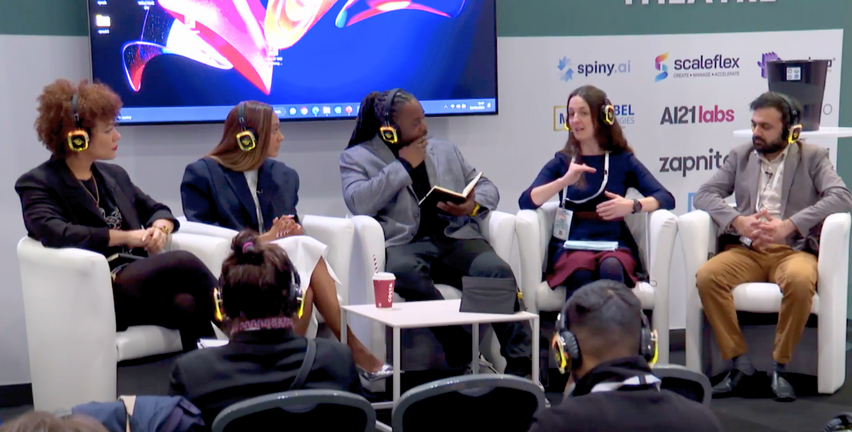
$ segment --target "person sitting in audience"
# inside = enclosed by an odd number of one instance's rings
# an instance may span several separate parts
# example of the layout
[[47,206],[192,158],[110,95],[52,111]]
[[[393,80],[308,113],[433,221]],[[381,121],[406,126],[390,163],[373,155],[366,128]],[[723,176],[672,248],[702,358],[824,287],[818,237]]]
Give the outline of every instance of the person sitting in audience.
[[84,416],[76,415],[68,417],[59,417],[51,413],[40,411],[31,411],[23,415],[0,426],[0,432],[108,432],[106,428],[94,419]]
[[[211,425],[218,413],[232,404],[254,397],[290,390],[307,355],[309,341],[293,332],[293,321],[299,313],[303,300],[298,273],[285,251],[277,244],[264,241],[258,233],[249,230],[241,232],[233,239],[231,256],[223,263],[220,294],[221,306],[231,328],[232,336],[229,344],[221,347],[202,349],[182,356],[176,360],[172,374],[170,394],[183,396],[199,408],[206,424]],[[337,341],[319,338],[311,340],[316,344],[315,357],[301,386],[291,389],[336,389],[361,394],[362,388],[350,349]]]
[[[436,276],[443,276],[446,283],[464,289],[462,281],[476,284],[479,289],[518,289],[511,267],[501,259],[483,237],[481,227],[490,211],[496,210],[499,200],[498,190],[490,180],[482,176],[463,203],[442,202],[421,208],[419,203],[435,184],[459,192],[477,177],[476,169],[466,162],[458,148],[449,142],[429,139],[423,108],[415,97],[402,89],[381,92],[372,92],[363,99],[353,134],[339,162],[344,200],[351,214],[373,216],[383,228],[387,258],[385,270],[396,275],[395,292],[408,301],[438,300],[444,299],[433,283]],[[492,325],[502,348],[501,353],[507,361],[506,373],[525,377],[531,373],[530,328],[525,323],[496,323]],[[461,326],[432,328],[433,333],[444,348],[448,367],[463,368],[471,361],[471,336]]]
[[[284,137],[281,132],[279,118],[270,105],[254,101],[246,101],[235,106],[226,118],[222,139],[210,154],[186,167],[181,187],[181,195],[184,213],[189,221],[205,223],[239,231],[250,229],[263,233],[259,238],[265,242],[274,241],[292,257],[302,280],[309,281],[306,296],[306,313],[296,326],[296,331],[304,336],[311,317],[312,305],[316,305],[326,324],[336,337],[340,337],[341,315],[336,286],[339,282],[324,257],[329,247],[318,241],[304,235],[296,209],[298,201],[299,177],[296,171],[276,159]],[[392,376],[392,368],[377,358],[349,331],[348,343],[364,378],[372,382]]]
[[[587,85],[574,90],[568,97],[566,126],[571,132],[564,149],[557,153],[542,169],[533,183],[519,198],[519,208],[534,210],[558,194],[560,205],[558,209],[549,246],[546,279],[552,289],[566,284],[570,292],[594,280],[607,279],[625,283],[633,287],[638,280],[639,266],[637,246],[623,218],[629,214],[675,208],[675,198],[636,157],[627,142],[610,101],[604,92],[593,86]],[[566,240],[618,242],[618,250],[603,252],[565,249],[564,244]],[[645,196],[641,199],[631,200],[623,198],[629,188],[634,188]]]
[[609,280],[599,280],[579,288],[561,309],[552,348],[561,371],[571,371],[564,399],[558,406],[540,411],[536,414],[530,432],[607,431],[682,431],[687,432],[722,431],[719,421],[708,407],[661,388],[661,381],[655,376],[647,361],[654,356],[656,348],[650,326],[643,314],[640,301],[625,284]]
[[[733,359],[734,367],[723,380],[713,388],[714,395],[721,396],[734,394],[743,380],[755,372],[738,322],[732,290],[742,283],[771,281],[779,285],[783,294],[779,315],[773,352],[774,366],[771,376],[771,386],[777,401],[795,400],[795,391],[785,377],[785,365],[789,362],[803,332],[810,313],[818,278],[817,257],[822,224],[829,214],[852,211],[852,195],[831,164],[828,149],[799,141],[802,108],[799,102],[780,93],[766,92],[751,103],[753,136],[751,143],[734,148],[725,159],[724,165],[711,179],[701,186],[693,201],[695,208],[709,213],[721,233],[719,252],[697,271],[696,282],[704,311],[713,329],[724,360]],[[724,201],[732,194],[736,196],[736,209]]]
[[180,228],[169,208],[148,196],[132,183],[126,171],[120,166],[97,161],[115,159],[120,137],[114,123],[122,104],[120,97],[105,85],[82,82],[78,85],[62,79],[46,86],[38,101],[38,115],[35,126],[39,139],[53,155],[49,160],[21,176],[14,186],[20,197],[25,225],[29,236],[52,248],[81,248],[111,257],[117,254],[126,254],[145,259],[122,258],[111,262],[113,291],[117,331],[136,325],[155,325],[179,330],[184,350],[195,349],[197,338],[214,336],[212,291],[216,283],[215,277],[197,257],[186,251],[164,251],[171,233]]

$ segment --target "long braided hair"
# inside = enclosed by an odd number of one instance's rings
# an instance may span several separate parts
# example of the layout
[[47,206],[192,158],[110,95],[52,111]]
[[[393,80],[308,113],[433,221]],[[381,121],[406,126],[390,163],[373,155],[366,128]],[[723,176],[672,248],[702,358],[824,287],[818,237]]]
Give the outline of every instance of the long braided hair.
[[[348,144],[347,148],[369,141],[378,133],[386,116],[385,109],[386,102],[392,90],[382,92],[374,91],[365,96],[361,103],[361,106],[357,118],[355,128]],[[391,122],[393,122],[393,115],[398,107],[416,99],[413,95],[405,90],[399,89],[395,94],[391,106]]]

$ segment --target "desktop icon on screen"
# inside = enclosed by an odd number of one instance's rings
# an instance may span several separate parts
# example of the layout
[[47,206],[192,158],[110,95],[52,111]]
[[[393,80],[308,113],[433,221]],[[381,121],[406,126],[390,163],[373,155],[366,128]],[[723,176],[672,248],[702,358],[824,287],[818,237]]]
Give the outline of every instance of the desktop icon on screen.
[[342,112],[342,108],[339,106],[338,106],[334,108],[334,113],[338,115],[340,115]]
[[327,115],[331,114],[331,107],[323,107],[322,110],[323,114]]
[[289,114],[292,115],[296,115],[297,110],[296,109],[291,107],[289,110]]
[[308,108],[306,107],[302,107],[300,110],[301,114],[303,115],[307,115],[308,113]]
[[96,15],[95,18],[95,23],[97,27],[110,27],[111,25],[111,19],[109,16],[103,15]]
[[353,111],[353,108],[351,106],[347,106],[345,109],[345,111],[347,115],[351,115]]
[[312,108],[312,112],[315,116],[319,114],[320,110],[320,108],[315,106]]

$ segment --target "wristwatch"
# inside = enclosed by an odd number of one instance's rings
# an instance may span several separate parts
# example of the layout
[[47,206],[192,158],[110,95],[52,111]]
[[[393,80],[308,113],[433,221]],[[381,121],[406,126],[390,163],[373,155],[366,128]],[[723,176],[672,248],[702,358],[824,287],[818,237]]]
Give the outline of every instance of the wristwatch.
[[640,213],[642,210],[642,206],[641,202],[637,199],[634,199],[633,202],[633,213]]

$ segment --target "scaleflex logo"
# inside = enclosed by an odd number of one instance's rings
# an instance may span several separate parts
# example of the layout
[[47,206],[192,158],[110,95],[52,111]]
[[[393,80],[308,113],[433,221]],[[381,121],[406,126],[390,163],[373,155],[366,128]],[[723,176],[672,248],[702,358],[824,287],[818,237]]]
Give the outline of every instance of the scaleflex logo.
[[739,57],[726,57],[720,53],[712,57],[703,55],[693,58],[677,58],[672,61],[672,67],[670,68],[667,62],[670,56],[668,52],[655,57],[655,69],[659,72],[655,77],[655,82],[659,82],[669,78],[715,78],[739,76]]
[[727,161],[728,155],[724,156],[710,147],[708,155],[690,156],[668,156],[660,157],[661,166],[659,172],[661,173],[678,172],[682,173],[682,177],[686,177],[688,172],[693,171],[702,171],[700,170],[710,171],[720,169],[723,164]]
[[[614,109],[617,121],[624,128],[635,123],[635,118],[634,107],[630,104],[622,104],[620,105],[614,105]],[[562,132],[566,131],[565,127],[567,120],[567,106],[553,106],[553,131]]]
[[626,74],[631,72],[631,65],[630,61],[619,63],[608,63],[595,61],[583,63],[574,63],[571,58],[566,56],[558,60],[557,65],[560,81],[567,82],[575,78],[575,75],[581,75],[588,78],[591,75],[598,75],[611,76],[615,74]]

